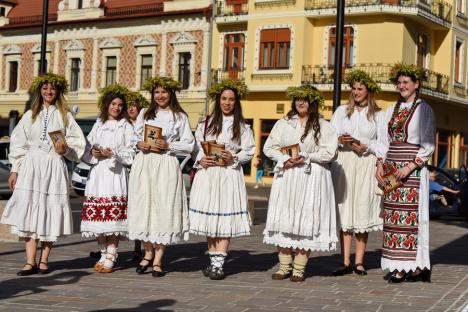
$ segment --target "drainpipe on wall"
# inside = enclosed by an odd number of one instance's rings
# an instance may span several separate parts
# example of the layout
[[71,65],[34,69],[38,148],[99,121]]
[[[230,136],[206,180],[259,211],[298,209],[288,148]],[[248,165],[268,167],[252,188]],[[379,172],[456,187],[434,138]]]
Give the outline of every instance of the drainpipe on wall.
[[206,117],[209,113],[209,104],[210,100],[209,95],[208,93],[211,86],[212,72],[211,60],[212,58],[212,45],[214,25],[214,21],[216,9],[216,0],[212,0],[211,9],[210,27],[209,34],[209,44],[208,53],[207,78],[206,89],[205,110],[205,115]]

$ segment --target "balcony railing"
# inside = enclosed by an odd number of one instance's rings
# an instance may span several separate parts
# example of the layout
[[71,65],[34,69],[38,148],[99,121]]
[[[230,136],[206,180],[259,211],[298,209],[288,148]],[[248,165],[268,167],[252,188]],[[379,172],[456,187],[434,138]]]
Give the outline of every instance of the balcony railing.
[[[451,23],[451,17],[452,5],[441,0],[427,1],[429,0],[348,0],[345,4],[346,7],[357,7],[380,6],[407,8],[416,8],[424,13],[440,19],[447,23]],[[336,0],[306,0],[305,5],[305,9],[308,10],[331,9],[336,8]]]
[[155,3],[157,4],[153,4],[134,6],[123,7],[117,8],[107,9],[105,13],[106,16],[122,16],[140,14],[144,14],[157,12],[161,12],[165,9],[163,3]]
[[219,16],[227,16],[240,15],[244,15],[248,14],[248,1],[247,3],[239,4],[232,4],[228,5],[225,1],[218,0],[217,2],[216,0],[216,15]]
[[223,80],[228,78],[233,79],[244,80],[245,78],[245,68],[241,68],[236,70],[212,69],[212,82],[219,82]]
[[[334,67],[326,66],[317,66],[305,65],[302,69],[302,83],[319,86],[320,85],[330,85],[334,83]],[[378,63],[374,64],[359,64],[343,67],[343,79],[349,71],[353,69],[360,69],[366,72],[379,84],[390,84],[389,77],[390,70],[393,64],[385,64]],[[449,87],[449,77],[445,75],[428,70],[426,70],[428,79],[422,83],[421,90],[424,93],[437,94],[442,94],[447,95]]]

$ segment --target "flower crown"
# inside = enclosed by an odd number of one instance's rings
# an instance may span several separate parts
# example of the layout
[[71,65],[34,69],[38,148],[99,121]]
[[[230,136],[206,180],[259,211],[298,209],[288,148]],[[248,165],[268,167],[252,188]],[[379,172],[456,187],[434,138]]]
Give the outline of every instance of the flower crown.
[[396,85],[398,81],[399,76],[402,76],[400,75],[411,77],[422,82],[423,81],[427,80],[427,75],[426,71],[422,68],[412,64],[398,63],[396,63],[391,69],[389,75],[389,81]]
[[32,93],[36,93],[45,84],[51,84],[64,94],[68,93],[68,82],[63,76],[52,73],[47,73],[47,74],[34,78],[30,89]]
[[144,85],[144,89],[149,90],[147,91],[151,92],[157,87],[162,87],[162,88],[171,90],[175,92],[177,91],[181,91],[182,88],[181,83],[169,77],[160,76],[156,76],[156,77],[149,78],[145,81]]
[[307,85],[300,85],[302,86],[294,87],[290,87],[286,90],[288,97],[289,97],[294,100],[295,99],[307,99],[309,102],[311,104],[315,102],[320,106],[324,106],[324,100],[321,94],[315,87]]
[[212,85],[209,91],[209,95],[212,100],[215,101],[217,96],[227,89],[233,90],[237,95],[239,98],[243,98],[248,92],[248,89],[246,85],[243,80],[226,79]]
[[141,108],[145,108],[149,106],[149,102],[142,94],[137,91],[129,91],[126,97],[126,101],[128,106],[131,106],[137,103],[138,103]]
[[368,91],[376,93],[381,91],[381,89],[378,85],[365,71],[358,69],[354,69],[349,72],[346,76],[345,80],[349,85],[352,89],[354,83],[357,82],[361,83],[361,84],[365,85]]
[[100,90],[100,96],[98,100],[98,106],[100,109],[104,105],[104,101],[107,96],[111,94],[112,94],[116,97],[121,99],[122,100],[127,101],[128,95],[131,91],[126,87],[118,84],[113,84],[101,89]]

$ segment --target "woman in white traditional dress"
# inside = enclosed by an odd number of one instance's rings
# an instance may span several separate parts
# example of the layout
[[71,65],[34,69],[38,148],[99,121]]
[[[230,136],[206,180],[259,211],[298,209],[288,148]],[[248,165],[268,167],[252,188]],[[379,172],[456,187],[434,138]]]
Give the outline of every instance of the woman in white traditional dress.
[[[84,136],[69,110],[63,94],[67,92],[68,84],[66,79],[61,76],[50,73],[34,79],[31,89],[34,95],[31,109],[25,113],[11,135],[9,159],[12,165],[11,171],[8,183],[13,193],[5,208],[1,222],[11,226],[11,232],[18,235],[20,239],[25,240],[26,256],[26,265],[16,274],[23,276],[39,273],[45,274],[49,272],[48,260],[52,245],[59,237],[72,234],[73,228],[72,215],[69,202],[69,192],[68,173],[64,158],[77,162],[83,154],[86,144]],[[39,266],[36,261],[36,251],[39,240],[41,244],[41,250]],[[57,131],[55,135],[50,133]],[[56,138],[53,142],[51,137]]]
[[288,88],[288,94],[292,99],[291,109],[287,116],[279,120],[274,126],[266,142],[263,150],[265,155],[276,162],[274,178],[270,196],[266,226],[264,232],[264,243],[277,245],[280,266],[278,271],[272,275],[272,279],[279,280],[289,278],[294,282],[304,281],[304,275],[309,256],[311,251],[327,251],[334,250],[337,242],[335,204],[333,186],[330,170],[330,162],[334,160],[338,144],[336,134],[330,123],[319,117],[319,105],[323,104],[323,99],[320,94],[315,88],[308,86]]
[[[242,167],[243,164],[250,162],[255,152],[255,143],[252,131],[243,118],[242,109],[240,100],[247,88],[243,82],[229,79],[214,85],[210,91],[210,95],[215,102],[213,113],[198,125],[195,135],[198,148],[196,163],[198,170],[193,183],[191,191],[189,215],[190,219],[190,233],[207,236],[210,265],[203,270],[203,274],[213,280],[219,280],[224,278],[224,264],[231,238],[250,235],[250,228],[247,195]],[[209,141],[224,145],[225,149],[220,152],[220,156],[224,161],[224,166],[217,165],[213,156],[206,155],[201,144]]]
[[120,238],[127,236],[127,195],[128,167],[132,164],[135,153],[132,147],[133,126],[126,120],[126,97],[129,91],[127,88],[117,85],[113,85],[102,89],[98,104],[100,115],[87,138],[89,143],[88,148],[83,157],[83,161],[88,163],[91,167],[86,185],[85,194],[82,210],[81,225],[82,237],[96,237],[101,250],[101,256],[93,268],[98,272],[105,273],[111,273],[117,258],[118,247]]
[[383,270],[390,270],[384,277],[390,283],[399,283],[404,281],[413,282],[419,281],[430,282],[431,270],[429,250],[429,177],[426,165],[433,153],[435,141],[435,118],[431,107],[423,100],[419,98],[419,89],[426,78],[426,73],[424,69],[411,65],[397,63],[392,69],[390,75],[390,81],[396,85],[400,95],[398,102],[387,110],[388,135],[379,138],[380,144],[384,147],[386,152],[378,156],[376,177],[382,185],[389,184],[385,176],[391,173],[400,183],[398,187],[384,194],[383,209],[383,242],[381,264]]
[[[137,267],[136,272],[142,274],[152,265],[152,277],[159,277],[164,275],[162,268],[162,258],[167,245],[174,244],[182,240],[188,240],[189,232],[189,224],[186,191],[178,161],[175,155],[188,155],[193,151],[194,141],[187,115],[178,102],[175,92],[180,90],[180,84],[169,77],[155,77],[148,80],[145,85],[150,92],[152,97],[150,107],[141,111],[137,119],[134,142],[140,151],[136,156],[130,174],[128,210],[128,230],[130,239],[144,241],[145,255]],[[145,134],[145,126],[148,130],[150,126],[162,128],[162,136],[155,140],[155,146],[150,145],[146,140],[151,136]]]
[[[339,146],[337,161],[332,164],[332,172],[340,233],[340,244],[343,264],[331,274],[338,276],[354,272],[359,275],[368,275],[363,262],[369,232],[381,230],[383,222],[381,216],[382,193],[375,178],[376,166],[375,168],[377,150],[380,146],[377,141],[377,136],[386,135],[385,114],[377,105],[375,99],[375,93],[381,91],[379,87],[366,72],[357,69],[352,71],[345,77],[351,88],[351,91],[348,104],[338,107],[331,119],[331,123],[338,135]],[[355,266],[351,268],[351,251],[353,232],[356,239]]]

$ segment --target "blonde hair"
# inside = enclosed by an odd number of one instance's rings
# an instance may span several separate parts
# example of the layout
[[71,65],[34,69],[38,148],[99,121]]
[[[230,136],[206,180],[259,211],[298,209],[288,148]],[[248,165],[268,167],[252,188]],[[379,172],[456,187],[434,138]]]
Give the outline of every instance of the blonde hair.
[[[368,104],[368,106],[367,119],[370,121],[375,119],[375,114],[379,111],[381,111],[381,109],[377,104],[375,98],[375,93],[368,90],[368,92],[366,100]],[[354,112],[356,104],[354,100],[352,92],[351,92],[349,97],[348,104],[347,112],[347,116],[349,119]]]
[[[70,110],[62,92],[57,88],[57,94],[54,105],[56,106],[57,110],[61,113],[63,122],[65,129],[68,125],[68,119],[67,114]],[[43,99],[41,93],[42,85],[35,93],[33,99],[31,107],[32,115],[32,121],[34,122],[39,114],[42,108],[43,103]]]

